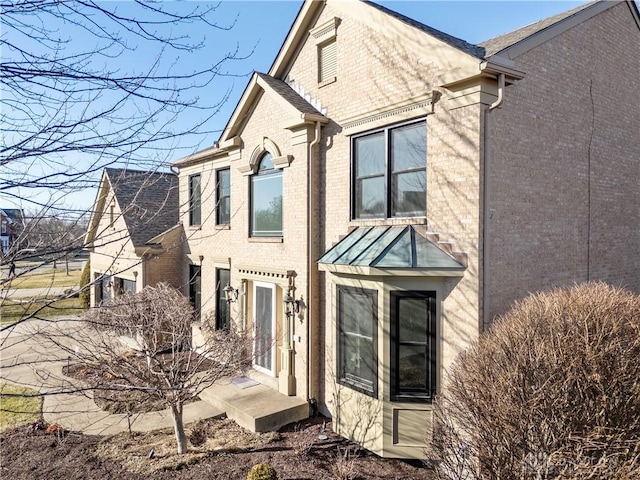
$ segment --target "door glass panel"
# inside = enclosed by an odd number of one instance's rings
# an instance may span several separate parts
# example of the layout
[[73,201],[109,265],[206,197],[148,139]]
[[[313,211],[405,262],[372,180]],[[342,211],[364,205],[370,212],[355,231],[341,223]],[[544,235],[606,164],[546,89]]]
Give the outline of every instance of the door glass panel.
[[274,340],[273,329],[273,289],[269,287],[255,286],[255,321],[254,325],[255,329],[254,345],[255,351],[255,364],[267,370],[272,371],[272,348]]

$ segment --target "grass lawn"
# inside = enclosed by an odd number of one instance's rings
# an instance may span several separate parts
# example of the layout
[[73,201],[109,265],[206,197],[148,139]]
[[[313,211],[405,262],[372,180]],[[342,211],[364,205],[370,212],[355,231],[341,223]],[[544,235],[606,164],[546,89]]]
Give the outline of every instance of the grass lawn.
[[75,297],[55,301],[43,308],[43,304],[51,302],[52,298],[43,298],[30,301],[26,303],[19,303],[18,301],[6,300],[0,309],[0,323],[3,324],[16,322],[38,311],[36,316],[39,318],[49,319],[54,317],[66,315],[76,315],[81,314],[84,310],[81,305],[79,298]]
[[33,390],[4,383],[0,384],[0,433],[17,426],[37,421],[41,416],[41,397],[23,396],[37,394],[37,392]]
[[58,287],[71,287],[80,284],[81,270],[71,270],[68,276],[64,268],[57,268],[54,270],[50,270],[40,273],[36,270],[32,273],[15,278],[11,283],[11,287],[15,289],[35,288]]

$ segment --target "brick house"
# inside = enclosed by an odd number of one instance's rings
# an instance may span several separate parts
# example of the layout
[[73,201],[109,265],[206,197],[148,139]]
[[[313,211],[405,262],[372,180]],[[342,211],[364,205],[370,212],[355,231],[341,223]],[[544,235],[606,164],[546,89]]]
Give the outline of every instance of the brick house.
[[[255,72],[217,143],[174,163],[179,179],[179,214],[186,238],[180,276],[184,293],[200,299],[202,311],[215,311],[218,328],[234,321],[254,336],[255,364],[250,376],[283,400],[293,397],[333,417],[333,429],[383,457],[419,458],[431,423],[432,398],[446,379],[446,368],[498,315],[532,291],[598,279],[640,292],[640,135],[640,74],[640,17],[634,1],[597,1],[474,46],[368,1],[305,1],[268,74]],[[288,413],[290,422],[308,414],[303,410]]]
[[24,211],[21,209],[12,209],[2,208],[0,211],[0,249],[1,257],[3,258],[12,252],[15,253],[19,248],[19,238],[23,231],[25,222]]
[[145,286],[165,281],[180,289],[182,280],[178,274],[182,260],[183,237],[182,226],[178,218],[178,177],[170,173],[147,172],[124,169],[107,168],[103,171],[84,244],[90,253],[91,277],[94,287],[91,292],[91,307],[95,306],[121,293],[141,291]]

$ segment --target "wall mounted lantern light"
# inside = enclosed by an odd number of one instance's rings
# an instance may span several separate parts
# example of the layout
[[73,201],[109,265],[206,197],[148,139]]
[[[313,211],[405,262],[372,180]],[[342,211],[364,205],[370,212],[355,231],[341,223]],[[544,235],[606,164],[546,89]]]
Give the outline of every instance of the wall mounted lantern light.
[[304,318],[304,314],[306,307],[303,296],[300,297],[300,299],[295,300],[291,294],[291,290],[287,290],[283,297],[283,301],[285,305],[285,315],[289,316],[296,314],[302,323]]
[[223,290],[227,303],[234,303],[237,301],[238,297],[239,294],[238,289],[234,289],[229,283],[223,288]]

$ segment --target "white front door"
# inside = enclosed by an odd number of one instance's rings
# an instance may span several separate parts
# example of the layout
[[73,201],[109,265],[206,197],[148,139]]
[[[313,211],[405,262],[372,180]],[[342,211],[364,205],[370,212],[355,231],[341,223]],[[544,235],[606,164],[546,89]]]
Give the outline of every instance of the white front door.
[[256,369],[275,376],[275,356],[276,338],[275,285],[261,282],[254,282],[253,301],[253,309],[254,317],[253,321],[254,337],[254,365]]

